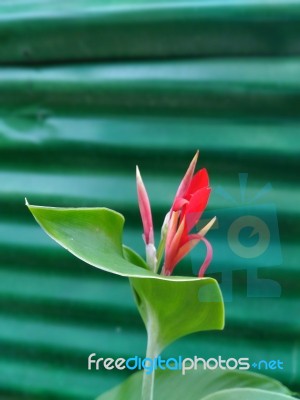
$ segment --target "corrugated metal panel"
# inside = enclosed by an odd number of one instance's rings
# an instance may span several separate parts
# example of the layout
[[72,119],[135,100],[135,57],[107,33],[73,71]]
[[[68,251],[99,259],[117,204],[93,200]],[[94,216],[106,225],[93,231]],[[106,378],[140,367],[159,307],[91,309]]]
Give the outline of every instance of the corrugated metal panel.
[[52,62],[72,60],[76,61],[101,59],[144,58],[158,57],[163,58],[189,56],[265,55],[276,56],[300,54],[299,35],[300,6],[298,0],[245,0],[241,1],[233,0],[208,1],[204,0],[129,0],[99,1],[91,0],[39,1],[35,0],[25,1],[12,0],[0,3],[0,37],[3,41],[0,51],[0,61],[4,63],[18,62],[25,63],[48,61]]
[[[226,331],[192,335],[171,346],[165,355],[242,356],[282,359],[285,370],[265,372],[300,390],[299,256],[300,216],[299,168],[300,160],[299,117],[300,87],[299,34],[300,2],[249,3],[220,2],[213,7],[206,2],[139,3],[125,10],[120,1],[106,11],[96,2],[69,4],[65,2],[53,13],[49,2],[36,3],[11,1],[0,5],[0,60],[4,63],[25,61],[24,47],[32,49],[28,61],[44,62],[39,67],[10,65],[0,68],[0,341],[0,398],[15,399],[91,399],[128,376],[126,372],[87,371],[86,358],[91,352],[117,357],[144,354],[146,338],[143,327],[132,300],[127,280],[106,274],[85,265],[61,249],[40,230],[24,206],[25,195],[34,204],[69,206],[108,206],[122,212],[126,216],[125,242],[142,253],[141,225],[137,208],[134,175],[135,164],[139,164],[152,201],[158,229],[169,206],[181,176],[196,148],[201,150],[200,164],[208,168],[214,190],[209,209],[220,210],[233,204],[219,196],[216,187],[221,186],[240,202],[239,173],[249,173],[247,195],[251,198],[269,181],[274,188],[257,204],[272,201],[277,209],[283,260],[271,268],[259,264],[259,276],[275,280],[281,284],[283,294],[278,298],[248,298],[245,270],[234,272],[234,299],[226,304]],[[101,47],[95,39],[104,25],[111,40]],[[125,25],[129,30],[122,49],[115,43]],[[159,61],[154,57],[182,56],[180,60]],[[188,59],[207,54],[220,56],[214,59]],[[152,57],[151,61],[125,61],[130,58]],[[100,62],[104,57],[125,59],[117,62]],[[63,66],[46,65],[55,60],[69,62]],[[87,48],[79,43],[92,37],[94,42]],[[236,28],[242,32],[234,46],[231,38],[237,34]],[[225,259],[217,269],[227,266],[230,260]],[[262,55],[273,55],[277,58],[258,58]],[[157,47],[157,40],[163,37],[162,46]],[[169,34],[162,37],[163,29],[168,29]],[[203,45],[195,45],[196,36]],[[192,17],[194,23],[186,29]],[[208,37],[210,46],[204,46]],[[240,58],[250,54],[256,57]],[[71,64],[76,59],[82,63]]]

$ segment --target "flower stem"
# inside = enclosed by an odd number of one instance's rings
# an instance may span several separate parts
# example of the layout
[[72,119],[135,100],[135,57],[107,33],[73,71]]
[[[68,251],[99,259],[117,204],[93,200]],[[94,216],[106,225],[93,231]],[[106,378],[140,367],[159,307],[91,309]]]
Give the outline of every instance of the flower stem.
[[165,245],[165,241],[161,241],[158,248],[157,255],[157,263],[156,268],[154,272],[157,273],[159,269],[162,259]]
[[[151,372],[150,373],[150,366],[148,361],[147,360],[147,365],[149,369],[144,369],[142,386],[142,400],[153,400],[154,396],[154,387],[155,369],[151,370]],[[154,360],[157,356],[156,343],[151,333],[151,327],[148,333],[147,350],[146,354],[146,358],[152,359],[151,360],[151,366],[155,365],[154,364]]]

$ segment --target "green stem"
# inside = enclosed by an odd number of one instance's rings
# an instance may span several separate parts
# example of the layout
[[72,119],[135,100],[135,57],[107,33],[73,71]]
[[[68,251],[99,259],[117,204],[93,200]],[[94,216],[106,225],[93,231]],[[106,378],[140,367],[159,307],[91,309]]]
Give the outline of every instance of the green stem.
[[[155,370],[154,370],[150,373],[145,369],[144,368],[142,387],[142,400],[153,400],[154,392],[154,386]],[[156,342],[157,341],[153,340],[153,336],[151,330],[151,325],[148,331],[147,349],[146,356],[146,358],[150,358],[152,360],[157,357]]]
[[157,273],[159,269],[162,259],[165,248],[166,240],[166,235],[163,235],[159,244],[157,252],[157,266],[155,272]]

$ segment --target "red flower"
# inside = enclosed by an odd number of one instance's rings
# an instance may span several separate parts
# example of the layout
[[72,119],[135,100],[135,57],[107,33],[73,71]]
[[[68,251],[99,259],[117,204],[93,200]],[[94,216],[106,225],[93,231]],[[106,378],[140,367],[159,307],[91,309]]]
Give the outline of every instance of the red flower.
[[212,258],[212,248],[210,244],[204,237],[215,221],[215,218],[211,221],[200,231],[194,234],[190,233],[198,222],[207,205],[211,189],[209,186],[209,179],[206,169],[202,169],[194,175],[195,168],[197,161],[199,152],[197,151],[177,191],[170,213],[166,237],[165,254],[165,260],[162,272],[165,275],[171,275],[175,267],[183,257],[189,253],[195,245],[202,241],[206,244],[207,254],[203,264],[199,270],[198,276],[202,278]]
[[211,190],[209,186],[209,179],[206,169],[202,169],[194,174],[199,152],[197,151],[183,179],[180,184],[176,194],[170,211],[167,215],[163,224],[161,241],[157,253],[154,243],[153,227],[151,209],[149,199],[144,185],[137,167],[137,186],[139,206],[143,225],[144,232],[143,236],[146,247],[146,253],[147,263],[155,273],[159,267],[164,248],[165,248],[165,257],[161,274],[165,275],[171,275],[175,267],[184,256],[187,255],[201,240],[205,243],[207,250],[206,258],[199,270],[198,276],[202,278],[212,258],[212,248],[210,244],[204,237],[215,221],[214,217],[204,228],[197,233],[191,233],[191,231],[197,224],[207,204]]

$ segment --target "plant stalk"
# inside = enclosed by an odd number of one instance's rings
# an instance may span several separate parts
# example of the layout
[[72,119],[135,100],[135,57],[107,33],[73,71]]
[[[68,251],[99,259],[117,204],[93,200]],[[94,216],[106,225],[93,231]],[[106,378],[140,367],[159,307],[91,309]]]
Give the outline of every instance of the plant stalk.
[[[143,376],[142,389],[142,400],[153,400],[154,396],[154,384],[155,374],[155,370],[154,367],[150,374],[148,369],[148,371],[144,368]],[[151,330],[151,326],[148,332],[147,345],[146,359],[147,358],[151,359],[151,366],[155,365],[154,364],[154,359],[157,357],[156,342],[157,341],[153,340],[153,336]],[[147,361],[147,366],[149,366],[149,361]]]

